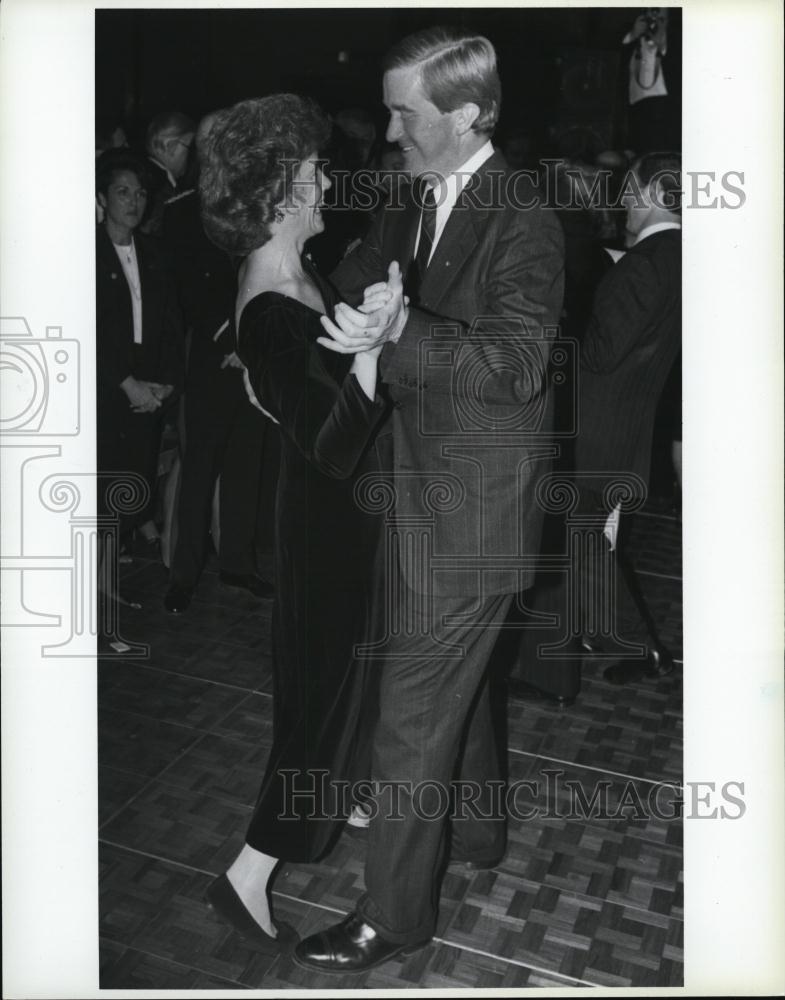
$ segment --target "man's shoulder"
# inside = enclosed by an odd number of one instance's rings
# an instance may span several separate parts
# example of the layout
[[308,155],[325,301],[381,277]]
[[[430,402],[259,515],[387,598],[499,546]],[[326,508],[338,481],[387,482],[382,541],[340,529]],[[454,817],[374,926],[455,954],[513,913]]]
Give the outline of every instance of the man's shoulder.
[[635,271],[639,272],[650,271],[657,273],[678,269],[681,261],[681,229],[668,229],[651,234],[630,248],[610,273],[620,268],[622,273]]
[[479,169],[466,186],[459,203],[468,210],[487,214],[491,217],[497,217],[504,226],[510,225],[528,228],[533,226],[550,228],[561,233],[562,228],[556,212],[547,203],[536,172],[510,168],[501,153],[496,152]]

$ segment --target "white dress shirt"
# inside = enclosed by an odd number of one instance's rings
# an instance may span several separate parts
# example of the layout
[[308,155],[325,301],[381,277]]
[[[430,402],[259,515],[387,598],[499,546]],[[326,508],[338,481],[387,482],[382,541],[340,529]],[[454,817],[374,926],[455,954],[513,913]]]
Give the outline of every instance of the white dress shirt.
[[[430,260],[453,208],[459,196],[471,177],[494,152],[494,147],[489,139],[483,146],[455,171],[449,175],[438,184],[429,186],[433,189],[436,202],[436,213],[435,230]],[[414,250],[415,256],[419,245],[421,223],[421,219]]]
[[681,223],[676,221],[667,221],[650,225],[643,228],[637,235],[634,245],[640,242],[649,236],[661,231],[672,229],[681,229]]
[[113,244],[119,259],[128,284],[132,302],[134,337],[134,344],[142,344],[142,308],[141,285],[138,263],[133,237],[131,243],[127,245]]

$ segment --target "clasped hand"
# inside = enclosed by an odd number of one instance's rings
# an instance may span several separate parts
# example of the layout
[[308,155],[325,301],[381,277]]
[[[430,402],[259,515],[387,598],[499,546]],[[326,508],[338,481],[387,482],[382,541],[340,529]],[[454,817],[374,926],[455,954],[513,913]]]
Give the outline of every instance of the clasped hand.
[[173,386],[145,380],[136,379],[132,376],[128,376],[121,385],[127,396],[133,412],[138,413],[154,412],[173,391]]
[[352,354],[363,352],[379,353],[386,342],[398,339],[408,317],[408,297],[404,296],[402,277],[398,261],[392,261],[388,269],[388,281],[374,284],[365,289],[363,303],[355,310],[342,301],[336,305],[333,320],[326,316],[319,317],[329,337],[318,337],[318,343],[337,353]]

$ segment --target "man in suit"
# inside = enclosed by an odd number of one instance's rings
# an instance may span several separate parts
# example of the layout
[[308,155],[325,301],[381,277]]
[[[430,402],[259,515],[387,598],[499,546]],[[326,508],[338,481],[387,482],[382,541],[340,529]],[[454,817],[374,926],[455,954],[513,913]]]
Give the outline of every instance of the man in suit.
[[[623,510],[638,506],[644,501],[649,481],[654,424],[660,398],[681,346],[681,285],[680,156],[670,153],[650,153],[635,161],[625,187],[628,251],[605,275],[596,292],[589,324],[582,344],[579,401],[579,428],[575,446],[576,516],[584,519],[585,531],[596,533],[599,564],[585,574],[591,601],[607,610],[603,620],[612,624],[607,635],[588,638],[583,654],[615,659],[605,671],[605,678],[618,685],[646,676],[654,678],[669,674],[674,667],[641,594],[633,568],[625,554],[625,537],[630,523]],[[511,693],[532,696],[521,688],[521,681],[557,698],[574,698],[580,690],[580,653],[575,654],[575,634],[571,658],[532,658],[530,642],[510,685]],[[586,599],[576,615],[568,616],[568,587],[563,583],[553,589],[554,602],[546,610],[558,611],[561,621],[588,622]],[[557,636],[543,629],[536,632],[537,642],[556,643]],[[607,587],[608,568],[614,562],[615,602]],[[621,504],[619,490],[627,495]]]
[[164,207],[167,203],[191,188],[186,179],[190,162],[190,154],[195,134],[195,127],[191,119],[182,112],[160,112],[150,122],[146,130],[145,143],[148,156],[148,168],[151,180],[147,210],[141,231],[151,235],[161,236]]
[[[272,598],[273,586],[258,575],[258,563],[265,544],[271,549],[270,527],[277,469],[277,431],[266,417],[249,404],[243,383],[242,366],[236,354],[233,316],[236,296],[236,273],[232,260],[206,237],[200,217],[198,192],[196,186],[165,204],[163,216],[163,239],[172,257],[179,296],[190,337],[185,398],[185,430],[174,550],[164,607],[174,615],[188,611],[207,556],[207,534],[216,482],[220,475],[219,509],[220,541],[218,548],[221,582],[245,589],[258,598]],[[209,114],[200,123],[197,132],[197,150],[204,140],[215,116]]]
[[547,440],[549,409],[545,375],[550,343],[547,333],[559,318],[563,288],[563,242],[557,218],[520,190],[512,198],[503,159],[490,145],[501,97],[494,50],[488,39],[438,27],[407,37],[392,50],[385,64],[384,99],[391,116],[386,138],[402,147],[405,168],[419,181],[398,211],[394,200],[379,216],[364,243],[341,263],[333,278],[349,304],[389,275],[390,303],[374,313],[339,303],[333,322],[324,316],[325,345],[347,354],[383,343],[381,376],[393,404],[391,420],[377,442],[395,504],[380,570],[389,616],[386,627],[364,651],[380,669],[379,719],[374,739],[373,768],[379,814],[370,821],[365,892],[355,913],[336,926],[300,942],[295,960],[309,969],[361,972],[426,941],[433,935],[448,826],[444,800],[457,773],[483,809],[463,811],[452,823],[451,859],[491,868],[505,852],[504,818],[491,793],[500,773],[489,707],[486,667],[514,593],[530,584],[542,519],[534,491],[554,452]]

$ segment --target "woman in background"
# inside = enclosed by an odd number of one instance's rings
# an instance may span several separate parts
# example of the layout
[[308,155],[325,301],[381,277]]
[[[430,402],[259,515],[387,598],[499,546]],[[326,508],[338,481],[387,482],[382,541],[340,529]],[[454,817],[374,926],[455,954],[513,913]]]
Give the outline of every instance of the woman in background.
[[[147,176],[145,162],[124,148],[103,152],[96,162],[96,197],[105,217],[96,230],[97,466],[100,474],[99,509],[108,512],[106,499],[115,479],[129,472],[141,477],[147,488],[147,499],[135,513],[125,515],[120,522],[121,535],[136,529],[153,549],[159,536],[153,517],[158,456],[164,411],[183,382],[183,328],[172,272],[159,243],[137,232],[147,204]],[[111,600],[120,599],[115,582],[104,559],[99,587]]]

